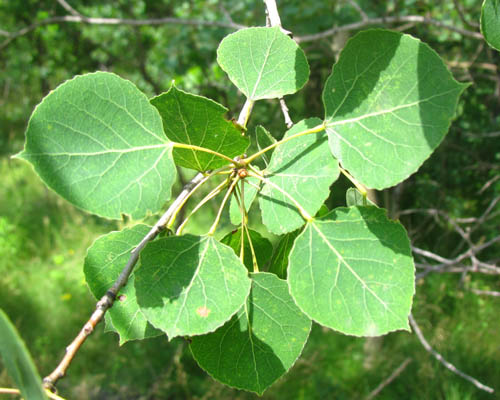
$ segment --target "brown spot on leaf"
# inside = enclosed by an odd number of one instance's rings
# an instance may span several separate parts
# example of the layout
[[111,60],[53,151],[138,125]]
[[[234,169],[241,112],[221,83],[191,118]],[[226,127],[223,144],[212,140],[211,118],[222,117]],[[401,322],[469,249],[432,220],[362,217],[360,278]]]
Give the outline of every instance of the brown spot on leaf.
[[118,299],[121,303],[122,302],[126,300],[127,296],[124,294],[123,294],[119,296]]
[[205,318],[210,314],[211,310],[205,306],[200,306],[196,311],[196,312],[200,317]]

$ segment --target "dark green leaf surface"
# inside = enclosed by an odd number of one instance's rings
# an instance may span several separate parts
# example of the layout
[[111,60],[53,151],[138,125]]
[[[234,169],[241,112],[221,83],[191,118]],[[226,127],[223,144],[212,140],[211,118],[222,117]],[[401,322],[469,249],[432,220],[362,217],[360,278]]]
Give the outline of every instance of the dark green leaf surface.
[[458,98],[467,85],[455,81],[443,62],[430,47],[411,36],[384,30],[370,30],[359,33],[348,42],[325,85],[323,98],[329,143],[333,154],[354,177],[368,187],[382,189],[395,185],[414,173],[440,143],[447,132],[456,109]]
[[255,392],[260,395],[274,382],[288,371],[300,355],[310,332],[311,322],[294,303],[289,294],[286,282],[269,273],[252,274],[252,288],[246,304],[230,321],[213,333],[193,338],[190,346],[193,355],[201,367],[217,380],[229,386]]
[[[332,156],[328,147],[327,137],[324,132],[320,132],[299,137],[291,140],[279,146],[273,153],[269,167],[265,171],[265,177],[282,189],[278,190],[270,184],[264,184],[259,196],[259,201],[265,226],[273,233],[281,234],[293,231],[306,223],[289,197],[291,197],[305,209],[310,215],[314,216],[329,195],[329,189],[332,183],[338,178],[339,172],[338,163]],[[319,125],[322,121],[316,118],[311,118],[300,122],[286,132],[284,138]],[[282,192],[286,192],[288,196]]]
[[[257,178],[247,177],[241,181],[240,188],[242,184],[244,187],[243,192],[244,196],[244,204],[247,214],[254,201],[261,183]],[[234,195],[231,196],[229,212],[230,216],[230,220],[233,225],[240,225],[242,221],[241,214],[240,206]],[[247,184],[246,182],[250,182],[252,184]],[[258,171],[258,167],[253,167],[256,168]]]
[[[210,99],[200,96],[190,94],[178,89],[173,84],[169,91],[150,100],[151,104],[157,108],[161,115],[165,132],[169,139],[175,142],[203,147],[233,158],[244,153],[249,144],[248,138],[244,137],[241,132],[232,122],[225,119],[224,115],[228,111],[225,107]],[[174,159],[177,165],[201,171],[213,169],[226,165],[227,161],[215,155],[204,152],[189,149],[175,148],[173,151]]]
[[253,100],[278,98],[295,92],[302,88],[309,78],[309,67],[304,53],[299,47],[296,42],[282,32],[279,27],[267,28],[261,27],[243,29],[225,37],[220,44],[217,53],[217,60],[222,69],[227,73],[230,79],[248,99]]
[[[273,252],[273,247],[270,241],[259,233],[253,230],[249,229],[249,233],[251,238],[256,257],[259,270],[263,270],[271,257]],[[241,249],[241,242],[242,232],[241,234],[241,228],[227,234],[221,241],[221,243],[228,245],[234,250],[235,254],[239,257]],[[245,233],[244,242],[244,264],[250,272],[254,272],[253,260],[250,245],[248,239]]]
[[17,156],[29,161],[46,184],[57,193],[78,207],[103,217],[121,219],[123,214],[128,214],[135,218],[142,218],[150,212],[157,212],[170,197],[171,187],[175,179],[176,172],[171,153],[173,148],[163,132],[161,119],[157,111],[149,102],[145,95],[130,82],[110,73],[98,72],[73,78],[60,86],[43,99],[32,114],[26,134],[26,145],[24,151]]
[[289,255],[293,246],[294,242],[297,237],[301,232],[301,229],[296,229],[298,230],[283,235],[277,245],[271,260],[269,272],[273,273],[282,279],[287,279],[287,271],[289,260]]
[[365,196],[364,196],[355,188],[349,188],[346,192],[346,204],[348,207],[355,206],[365,206],[369,205],[372,206],[376,206],[376,204],[374,203],[369,199]]
[[[276,139],[263,127],[260,125],[256,127],[255,134],[255,141],[258,151],[260,151],[275,143]],[[271,149],[262,155],[262,159],[267,168],[269,164],[274,149]]]
[[[100,299],[114,283],[127,263],[131,253],[151,228],[143,224],[135,226],[118,232],[113,232],[99,237],[88,250],[84,265],[84,272],[87,283],[95,298]],[[107,324],[108,329],[118,333],[120,337],[120,344],[133,340],[141,339],[161,335],[161,331],[155,329],[149,324],[137,305],[134,283],[134,273],[132,273],[126,285],[119,293],[116,301],[108,313],[111,319],[111,324]]]
[[42,381],[36,369],[25,345],[7,316],[0,308],[0,355],[4,365],[8,373],[25,399],[36,400],[48,400],[42,387]]
[[141,266],[136,273],[135,285],[139,306],[149,321],[156,327],[167,333],[169,339],[179,336],[204,334],[215,330],[231,318],[241,307],[247,298],[250,288],[250,281],[247,270],[231,248],[217,241],[211,236],[200,237],[191,235],[164,237],[147,245],[140,255]]
[[325,326],[347,334],[359,336],[375,336],[399,329],[409,330],[408,320],[414,292],[414,267],[408,237],[402,225],[386,217],[385,210],[368,206],[368,207],[337,208],[324,218],[307,224],[303,232],[296,240],[290,256],[290,264],[288,270],[288,280],[291,294],[298,306],[313,320]]
[[500,8],[498,5],[498,0],[485,0],[482,5],[481,18],[481,31],[485,39],[489,45],[499,51],[500,51]]

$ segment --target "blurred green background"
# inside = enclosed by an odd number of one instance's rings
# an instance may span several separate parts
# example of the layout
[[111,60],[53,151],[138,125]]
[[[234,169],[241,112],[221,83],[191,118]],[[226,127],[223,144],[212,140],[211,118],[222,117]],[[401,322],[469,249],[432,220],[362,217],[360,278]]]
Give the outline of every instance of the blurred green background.
[[[237,117],[244,100],[215,62],[218,43],[232,29],[181,25],[138,26],[67,23],[44,25],[2,46],[7,34],[52,16],[69,14],[56,0],[0,0],[0,306],[18,327],[43,377],[56,366],[66,348],[91,313],[96,303],[85,284],[82,268],[87,247],[100,235],[126,226],[130,221],[110,222],[82,213],[46,189],[27,164],[9,158],[22,149],[26,124],[34,107],[53,88],[75,75],[98,70],[110,70],[130,80],[150,96],[166,91],[173,79],[181,89],[212,98],[230,108],[229,117]],[[418,172],[396,188],[377,193],[377,201],[405,224],[414,245],[451,259],[464,250],[458,234],[449,220],[435,215],[404,212],[410,209],[440,209],[454,219],[480,217],[500,194],[500,74],[497,68],[500,56],[480,40],[429,24],[399,24],[390,26],[412,34],[431,45],[449,65],[456,79],[473,83],[460,100],[458,116],[444,142]],[[302,356],[290,372],[263,395],[267,399],[363,399],[408,357],[412,360],[404,372],[380,393],[379,399],[500,399],[500,395],[485,393],[446,369],[425,351],[415,336],[403,331],[368,340],[345,336],[315,325]],[[212,380],[193,361],[186,343],[179,339],[169,342],[163,337],[118,346],[118,337],[99,326],[74,360],[67,377],[58,384],[60,394],[69,399],[249,399],[257,396],[228,388]],[[430,274],[418,280],[413,313],[428,340],[436,350],[461,370],[500,391],[500,297],[477,295],[473,289],[500,291],[498,274]],[[70,0],[70,4],[85,16],[136,19],[172,17],[210,21],[233,21],[250,27],[265,24],[264,3],[260,1]],[[365,0],[356,2],[369,17],[419,15],[476,32],[481,6],[477,0],[454,1],[408,0],[373,1]],[[301,44],[312,68],[310,80],[302,91],[286,99],[293,120],[322,115],[321,90],[341,47],[355,31]],[[288,1],[278,3],[283,26],[299,37],[361,20],[351,1]],[[285,130],[278,101],[257,102],[248,129],[252,133],[256,124],[264,124],[278,139]],[[471,236],[472,244],[484,243],[498,235],[500,208],[497,202]],[[193,232],[206,231],[215,211],[209,205],[196,221],[187,227]],[[328,207],[344,205],[344,193],[348,183],[341,180],[334,186]],[[500,252],[498,244],[480,253],[480,258],[498,263]],[[13,385],[0,364],[0,387]],[[252,226],[262,231],[257,209],[253,211]],[[226,220],[220,235],[231,228]],[[189,179],[191,172],[183,171],[183,179]]]

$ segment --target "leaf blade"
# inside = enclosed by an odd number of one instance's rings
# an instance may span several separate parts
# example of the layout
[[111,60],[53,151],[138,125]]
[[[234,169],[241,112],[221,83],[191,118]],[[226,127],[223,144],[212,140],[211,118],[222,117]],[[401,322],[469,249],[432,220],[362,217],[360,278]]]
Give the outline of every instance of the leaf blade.
[[498,7],[498,0],[484,0],[481,11],[481,15],[480,22],[481,31],[486,41],[490,46],[500,52],[500,30],[499,26],[500,22],[500,11]]
[[25,150],[16,156],[29,162],[46,185],[77,207],[103,217],[121,219],[124,213],[136,218],[142,218],[149,213],[157,212],[170,197],[171,187],[175,179],[176,173],[172,158],[171,144],[163,133],[160,116],[145,96],[130,82],[108,72],[98,72],[76,77],[64,83],[46,96],[33,112],[27,128]]

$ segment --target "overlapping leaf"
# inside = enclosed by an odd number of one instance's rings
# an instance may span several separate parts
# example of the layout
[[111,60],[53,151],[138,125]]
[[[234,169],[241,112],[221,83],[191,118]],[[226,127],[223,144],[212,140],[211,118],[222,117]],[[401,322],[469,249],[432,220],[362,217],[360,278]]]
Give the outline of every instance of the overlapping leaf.
[[444,138],[456,109],[458,98],[467,85],[456,82],[440,58],[430,47],[411,36],[385,30],[371,30],[359,33],[348,42],[326,83],[323,93],[326,128],[332,153],[353,176],[368,187],[379,189],[390,187],[402,181],[417,170]]
[[[151,104],[157,108],[161,115],[165,132],[169,139],[175,142],[206,148],[218,152],[231,158],[243,154],[249,144],[248,138],[244,137],[238,127],[232,122],[227,120],[223,117],[228,111],[225,107],[210,99],[200,96],[190,94],[178,89],[173,84],[169,91],[151,99]],[[201,171],[213,169],[226,165],[227,161],[215,155],[206,152],[188,149],[175,148],[173,152],[174,158],[177,165]]]
[[355,188],[350,187],[346,192],[346,204],[348,207],[355,206],[368,206],[366,205],[376,206],[376,204],[362,194]]
[[6,314],[0,308],[0,356],[7,371],[15,383],[25,399],[36,400],[47,400],[47,397],[42,387],[42,381],[24,343],[17,333],[15,328],[10,321]]
[[78,207],[104,217],[120,219],[124,213],[136,218],[142,218],[149,212],[157,212],[170,197],[170,191],[176,175],[171,153],[173,148],[163,132],[161,119],[157,111],[149,102],[145,95],[130,82],[110,73],[100,72],[76,77],[64,83],[44,98],[32,114],[26,134],[26,145],[24,151],[17,156],[29,161],[46,184],[57,193]]
[[201,367],[217,380],[230,386],[254,392],[260,395],[292,366],[300,355],[309,335],[311,322],[294,303],[289,294],[286,282],[269,273],[252,274],[252,288],[246,304],[230,321],[213,333],[193,338],[190,346],[193,355]]
[[[259,151],[264,149],[272,144],[276,143],[276,139],[262,126],[256,126],[255,135],[255,143]],[[269,164],[274,149],[271,149],[262,155],[262,159],[267,168]]]
[[[256,260],[259,270],[262,270],[267,264],[273,253],[273,246],[269,240],[256,231],[249,229],[249,233],[256,258]],[[221,240],[221,242],[231,247],[237,256],[240,256],[242,233],[241,228],[229,233]],[[244,256],[243,263],[250,272],[254,272],[254,266],[251,247],[247,236],[245,232],[244,237]]]
[[273,273],[282,279],[287,279],[287,271],[289,259],[289,255],[293,246],[294,242],[297,237],[302,231],[298,229],[282,236],[275,249],[270,263],[269,272]]
[[498,0],[484,0],[482,7],[481,16],[481,31],[485,39],[489,45],[499,51],[500,51],[500,9]]
[[303,232],[296,240],[290,256],[290,264],[288,270],[288,280],[291,294],[297,304],[310,318],[323,325],[347,334],[359,336],[375,336],[399,329],[409,330],[408,319],[414,292],[414,267],[408,237],[402,225],[387,218],[384,210],[372,206],[335,209],[323,219],[315,220],[307,224]]
[[[329,186],[338,178],[339,172],[338,164],[329,151],[326,134],[322,132],[297,137],[279,146],[273,153],[269,167],[265,171],[265,176],[271,183],[264,184],[259,196],[259,201],[265,226],[273,233],[281,234],[293,231],[303,225],[304,221],[292,199],[302,206],[311,215],[315,215],[329,194]],[[314,127],[322,123],[319,119],[311,118],[298,123],[285,134],[285,138]]]
[[250,289],[250,280],[247,275],[247,270],[231,248],[218,242],[211,236],[201,237],[189,235],[162,238],[148,244],[141,254],[141,266],[136,273],[135,287],[139,306],[149,321],[157,328],[166,332],[169,338],[186,335],[197,335],[211,332],[222,325],[241,308],[247,297]]
[[306,57],[295,41],[283,33],[279,27],[268,28],[262,27],[254,27],[240,30],[225,37],[219,46],[217,53],[217,60],[222,69],[227,73],[230,79],[248,99],[253,100],[277,98],[294,93],[302,88],[309,78],[309,68]]
[[[136,226],[117,232],[113,232],[98,238],[88,250],[84,265],[84,272],[87,283],[91,291],[97,299],[101,298],[117,279],[127,262],[132,251],[149,231],[150,227],[143,225]],[[163,333],[152,327],[141,312],[137,303],[134,282],[134,273],[132,273],[125,287],[120,291],[119,296],[107,314],[112,319],[110,324],[106,321],[107,328],[118,333],[120,337],[120,345],[130,340],[142,339],[159,335]]]

